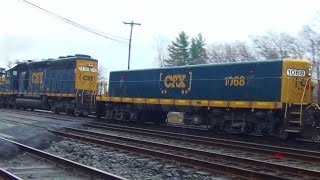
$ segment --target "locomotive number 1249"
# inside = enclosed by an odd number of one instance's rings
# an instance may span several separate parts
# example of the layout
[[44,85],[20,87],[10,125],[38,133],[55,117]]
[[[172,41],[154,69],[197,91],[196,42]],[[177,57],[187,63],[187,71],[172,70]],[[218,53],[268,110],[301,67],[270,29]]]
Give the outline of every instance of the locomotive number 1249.
[[245,76],[231,76],[224,78],[225,82],[225,86],[245,86]]

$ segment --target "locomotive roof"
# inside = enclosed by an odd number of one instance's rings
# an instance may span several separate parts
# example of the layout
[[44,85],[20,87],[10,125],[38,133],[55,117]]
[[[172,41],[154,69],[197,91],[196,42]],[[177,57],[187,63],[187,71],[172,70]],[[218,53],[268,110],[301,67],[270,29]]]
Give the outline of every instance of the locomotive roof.
[[91,56],[87,55],[79,54],[74,54],[76,55],[61,56],[57,58],[53,59],[54,58],[45,59],[37,61],[27,60],[24,62],[19,63],[14,67],[24,65],[33,65],[42,64],[46,62],[55,63],[61,63],[67,61],[74,61],[79,59],[91,61],[97,61],[96,59],[92,59]]
[[40,63],[44,61],[52,61],[52,62],[64,60],[66,61],[73,60],[81,59],[88,60],[97,61],[96,59],[92,59],[91,56],[87,55],[77,54],[73,55],[63,56],[58,56],[60,57],[53,59],[55,58],[44,59],[40,61],[32,61],[28,63]]
[[252,64],[269,63],[283,61],[306,61],[310,62],[309,60],[301,59],[273,59],[271,60],[258,60],[242,62],[234,62],[222,63],[206,64],[194,65],[176,66],[171,67],[155,68],[138,69],[130,70],[123,70],[112,71],[110,72],[115,72],[132,71],[138,71],[155,70],[172,69],[181,69],[193,67],[199,67],[216,66],[222,66],[240,64]]

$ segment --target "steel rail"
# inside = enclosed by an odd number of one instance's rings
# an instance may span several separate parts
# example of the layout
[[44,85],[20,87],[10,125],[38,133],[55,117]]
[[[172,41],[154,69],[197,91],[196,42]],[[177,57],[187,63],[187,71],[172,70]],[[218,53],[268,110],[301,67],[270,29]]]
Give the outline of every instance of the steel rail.
[[[83,135],[69,133],[57,131],[50,131],[57,135],[64,137],[91,143],[98,144],[103,146],[126,150],[127,151],[135,152],[141,154],[150,156],[157,157],[171,161],[178,162],[189,165],[203,168],[211,172],[217,172],[229,175],[231,174],[246,178],[253,179],[259,178],[260,179],[289,179],[285,177],[280,177],[276,175],[268,174],[261,172],[257,172],[253,170],[243,169],[245,168],[236,167],[220,163],[217,163],[209,161],[202,160],[191,157],[187,157],[182,155],[178,155],[166,152],[159,150],[154,150],[147,148],[138,147],[117,142],[113,142],[109,140],[103,140],[94,138],[90,138],[87,134]],[[319,173],[317,177],[319,177]]]
[[222,147],[237,150],[256,153],[261,153],[269,155],[272,155],[276,153],[281,153],[287,158],[303,160],[314,162],[320,162],[320,152],[314,151],[306,150],[276,146],[261,144],[245,142],[225,139],[216,138],[200,136],[169,132],[164,131],[147,129],[124,126],[111,124],[99,123],[94,122],[94,123],[83,124],[87,127],[105,130],[111,130],[121,132],[131,133],[161,138],[166,138],[185,142],[194,143],[216,147]]
[[0,138],[3,140],[12,143],[17,146],[23,151],[31,154],[35,156],[55,163],[66,168],[69,168],[74,169],[80,172],[84,172],[85,174],[90,176],[92,178],[98,178],[116,180],[125,180],[125,178],[106,172],[92,167],[86,166],[76,162],[63,158],[59,157],[43,151],[34,148],[14,141],[1,137]]
[[258,167],[263,167],[284,171],[288,173],[300,175],[300,174],[304,174],[309,175],[315,177],[320,177],[320,171],[317,171],[300,168],[291,166],[283,165],[279,165],[279,164],[246,158],[239,157],[232,155],[228,155],[200,150],[198,150],[190,148],[182,147],[156,142],[154,142],[146,140],[140,140],[135,138],[127,137],[122,137],[118,135],[111,135],[98,132],[94,132],[86,130],[75,128],[64,128],[67,130],[73,132],[81,133],[81,135],[90,135],[96,137],[100,137],[108,139],[116,139],[121,141],[125,141],[156,147],[173,150],[175,151],[193,154],[200,155],[204,157],[209,157],[213,158],[220,159],[232,162],[237,162],[245,164],[252,165]]
[[22,180],[22,179],[7,171],[1,168],[0,169],[0,179],[7,180]]

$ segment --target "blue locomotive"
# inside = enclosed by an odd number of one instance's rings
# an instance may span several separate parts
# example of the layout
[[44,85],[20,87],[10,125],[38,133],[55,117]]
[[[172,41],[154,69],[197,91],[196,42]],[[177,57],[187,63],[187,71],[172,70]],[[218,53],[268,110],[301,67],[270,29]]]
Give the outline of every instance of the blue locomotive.
[[83,115],[88,115],[95,102],[95,98],[97,86],[97,73],[98,61],[90,57],[90,56],[77,54],[73,56],[60,57],[56,59],[49,59],[38,61],[27,61],[19,63],[15,66],[7,71],[1,70],[0,93],[0,106],[28,109],[42,109],[55,111],[55,113],[64,112],[71,114],[77,113]]
[[275,135],[286,138],[288,134],[302,134],[310,138],[317,138],[319,126],[318,107],[312,103],[315,97],[312,93],[314,85],[311,80],[311,63],[306,60],[282,59],[277,60],[219,64],[201,65],[151,69],[116,71],[110,73],[108,93],[97,97],[104,112],[99,115],[105,114],[107,118],[113,118],[121,120],[150,121],[157,123],[166,123],[166,113],[173,111],[184,112],[183,122],[187,124],[206,125],[210,128],[218,131]]

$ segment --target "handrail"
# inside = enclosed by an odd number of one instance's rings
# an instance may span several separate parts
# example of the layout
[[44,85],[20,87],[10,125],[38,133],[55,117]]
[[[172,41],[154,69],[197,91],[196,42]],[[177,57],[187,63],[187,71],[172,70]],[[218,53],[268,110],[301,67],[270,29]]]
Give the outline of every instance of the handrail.
[[[304,86],[304,90],[301,98],[300,107],[300,112],[299,123],[301,127],[302,125],[302,107],[305,94],[307,88],[310,78],[311,77],[308,77]],[[309,89],[311,88],[310,86]]]
[[77,104],[78,95],[78,91],[80,90],[76,89],[76,94],[75,101]]
[[287,80],[287,86],[286,90],[287,88],[286,97],[286,101],[285,112],[284,116],[285,114],[284,118],[287,118],[288,104],[288,97],[289,91],[288,93],[289,89],[289,78],[287,77],[286,76]]

